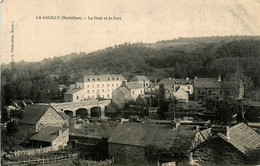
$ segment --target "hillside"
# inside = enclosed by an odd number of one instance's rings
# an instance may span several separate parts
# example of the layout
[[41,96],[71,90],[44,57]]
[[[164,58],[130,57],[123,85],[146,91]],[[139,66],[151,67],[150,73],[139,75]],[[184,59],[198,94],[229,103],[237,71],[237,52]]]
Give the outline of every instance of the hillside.
[[[252,79],[256,88],[259,88],[260,82],[260,37],[240,36],[232,37],[216,37],[194,38],[184,38],[167,41],[160,41],[152,44],[138,43],[131,44],[127,43],[89,53],[72,53],[64,56],[45,59],[39,62],[24,62],[15,63],[13,71],[9,69],[10,65],[2,65],[2,86],[13,84],[11,88],[15,86],[16,90],[21,89],[21,94],[16,94],[17,98],[29,97],[33,94],[34,98],[40,97],[40,92],[44,91],[50,87],[62,83],[67,85],[73,82],[85,73],[103,74],[106,73],[121,73],[127,78],[137,74],[144,74],[153,79],[157,78],[170,77],[180,78],[187,77],[194,78],[194,76],[205,77],[216,77],[220,74],[224,79],[227,74],[235,71],[237,67],[243,70],[243,73]],[[33,90],[29,92],[23,93],[24,88],[31,89],[29,85],[38,86],[32,88],[37,89],[37,93]],[[59,79],[51,81],[50,75],[58,75]],[[23,82],[25,87],[22,88]]]

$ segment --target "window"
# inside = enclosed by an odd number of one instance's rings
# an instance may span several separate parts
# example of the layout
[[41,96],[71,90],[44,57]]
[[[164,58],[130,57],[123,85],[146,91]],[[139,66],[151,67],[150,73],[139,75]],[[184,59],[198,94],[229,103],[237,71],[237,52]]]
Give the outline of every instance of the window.
[[114,90],[114,88],[112,88],[112,93]]
[[220,95],[222,95],[222,91],[220,91]]
[[102,89],[102,92],[104,92],[104,89]]
[[119,80],[119,78],[116,78],[116,80]]
[[109,89],[107,89],[107,92],[109,92]]
[[99,87],[99,84],[97,84],[97,87]]
[[114,80],[114,78],[111,79]]
[[188,86],[188,89],[190,89],[190,86]]
[[87,85],[87,88],[89,88],[89,85]]
[[94,89],[94,84],[92,86]]
[[102,98],[104,98],[104,95],[102,95]]
[[142,95],[142,91],[141,89],[141,93]]
[[108,78],[108,81],[110,81],[110,78]]
[[133,93],[134,95],[134,90]]
[[114,87],[114,84],[112,84],[112,87]]
[[87,93],[89,93],[89,90],[87,90]]
[[100,81],[100,78],[96,79],[99,81]]
[[96,92],[94,91],[96,90],[92,90],[92,93]]
[[95,81],[95,78],[93,78],[93,81]]
[[90,79],[87,80],[90,81]]
[[79,96],[75,97],[78,99],[76,100],[79,100]]
[[109,84],[107,84],[107,87],[109,87]]
[[116,85],[118,88],[118,83]]
[[109,94],[107,96],[109,99]]
[[198,90],[198,94],[202,93],[200,92],[202,91]]
[[104,84],[102,84],[102,87],[104,87]]
[[99,89],[96,91],[99,92]]

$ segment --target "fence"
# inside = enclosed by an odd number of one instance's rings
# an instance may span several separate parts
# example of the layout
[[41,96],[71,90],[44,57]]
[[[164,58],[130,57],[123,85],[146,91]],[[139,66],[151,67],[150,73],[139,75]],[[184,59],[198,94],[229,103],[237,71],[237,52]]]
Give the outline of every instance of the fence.
[[48,147],[34,149],[20,150],[12,152],[14,157],[17,157],[23,155],[29,155],[29,156],[31,155],[42,154],[55,151],[56,151],[60,149],[57,147],[50,146]]
[[114,158],[110,159],[109,159],[102,161],[98,161],[84,160],[82,161],[78,160],[80,161],[76,161],[74,162],[79,164],[78,165],[94,166],[101,166],[112,165],[113,162],[114,164]]
[[23,161],[11,162],[4,163],[4,165],[9,165],[7,166],[16,165],[39,165],[50,164],[59,162],[73,159],[78,157],[78,155],[76,154],[72,154],[63,156],[59,157],[51,158],[46,158],[31,160],[30,159],[28,160]]

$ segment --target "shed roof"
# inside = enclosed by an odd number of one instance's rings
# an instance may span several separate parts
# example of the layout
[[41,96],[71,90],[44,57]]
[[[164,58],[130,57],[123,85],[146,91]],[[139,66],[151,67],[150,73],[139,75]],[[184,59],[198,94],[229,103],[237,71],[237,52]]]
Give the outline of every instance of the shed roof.
[[66,129],[67,131],[67,129],[59,127],[47,126],[46,127],[36,134],[30,138],[30,140],[34,140],[46,142],[51,142],[55,140],[59,135],[58,134],[59,130],[62,130],[63,133]]
[[130,81],[149,81],[149,79],[145,76],[136,76],[132,78],[131,77]]
[[164,79],[160,80],[157,84],[158,85],[162,84],[167,85],[173,85],[174,83],[172,79]]
[[150,124],[144,123],[124,123],[117,126],[111,135],[108,141],[109,143],[124,144],[124,145],[139,146],[143,147],[151,145],[151,146],[155,146],[159,148],[168,149],[172,148],[177,153],[189,150],[192,146],[194,141],[195,141],[196,131],[191,129],[191,127],[189,127],[179,126],[179,128],[174,130],[168,125]]

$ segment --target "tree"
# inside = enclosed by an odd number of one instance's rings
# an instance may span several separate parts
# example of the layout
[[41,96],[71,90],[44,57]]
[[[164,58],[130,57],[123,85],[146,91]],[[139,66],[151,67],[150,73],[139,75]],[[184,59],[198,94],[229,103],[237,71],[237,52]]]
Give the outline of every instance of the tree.
[[6,113],[4,118],[7,123],[7,131],[6,135],[12,135],[16,133],[17,133],[18,129],[18,120],[23,118],[23,111],[21,107],[15,106],[8,106],[6,110],[5,109]]

